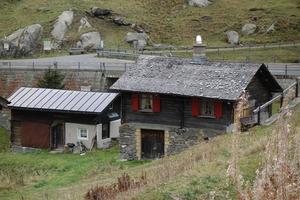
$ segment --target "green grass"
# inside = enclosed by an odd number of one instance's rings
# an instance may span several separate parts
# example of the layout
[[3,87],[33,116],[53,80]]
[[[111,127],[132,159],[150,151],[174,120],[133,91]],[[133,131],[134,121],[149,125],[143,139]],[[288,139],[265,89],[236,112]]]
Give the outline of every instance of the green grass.
[[22,196],[26,199],[32,195],[36,195],[42,192],[46,194],[48,190],[56,190],[60,188],[78,184],[86,178],[92,177],[96,174],[106,173],[110,173],[115,170],[118,171],[143,164],[143,161],[127,162],[118,162],[118,155],[119,151],[116,147],[112,149],[88,153],[83,156],[72,154],[50,154],[44,151],[35,153],[18,154],[10,153],[0,153],[0,199],[18,199]]
[[[115,147],[107,150],[101,150],[91,152],[83,156],[76,154],[50,154],[44,151],[35,153],[19,154],[7,153],[0,153],[0,199],[81,199],[84,194],[91,186],[114,184],[121,174],[126,173],[133,177],[138,177],[141,173],[145,172],[148,180],[152,180],[145,187],[140,189],[137,193],[130,193],[126,194],[128,198],[156,200],[171,199],[171,197],[179,197],[185,199],[208,199],[213,196],[217,199],[236,199],[237,192],[232,180],[227,177],[227,170],[230,159],[232,155],[232,134],[226,134],[215,138],[207,143],[203,143],[180,154],[175,155],[168,158],[152,161],[144,161],[124,162],[118,161],[118,157],[119,149]],[[243,133],[240,137],[239,147],[240,157],[238,165],[245,185],[252,185],[256,177],[256,170],[260,168],[264,160],[264,152],[266,143],[272,136],[272,130],[276,129],[276,124],[268,126],[257,126],[253,128],[247,133]],[[205,157],[193,165],[187,162],[183,162],[184,166],[193,168],[182,169],[175,175],[161,182],[151,179],[151,177],[156,177],[162,173],[166,166],[171,168],[177,165],[183,158],[183,161],[189,161],[189,156],[196,155],[200,156],[197,152],[206,152]],[[300,106],[296,106],[292,120],[290,123],[292,127],[300,127]],[[178,167],[173,169],[178,171]]]
[[[254,62],[269,63],[290,63],[299,62],[300,49],[299,45],[295,47],[272,48],[268,49],[254,49],[240,50],[236,50],[232,49],[227,51],[213,52],[207,52],[206,54],[209,60],[216,61],[239,61],[243,62],[248,61]],[[188,52],[189,53],[174,53],[175,56],[185,57],[190,58],[192,57],[192,53]]]
[[9,135],[5,129],[0,127],[0,153],[2,152],[6,152],[9,148],[10,140]]
[[[64,10],[73,9],[77,14],[70,31],[67,35],[71,42],[79,38],[76,32],[80,16],[81,16],[93,6],[112,9],[116,13],[123,15],[131,22],[141,24],[149,33],[151,39],[150,43],[166,43],[181,46],[189,46],[193,44],[196,35],[201,34],[208,45],[222,45],[226,44],[224,33],[228,30],[237,30],[239,33],[243,24],[250,22],[257,24],[259,28],[258,32],[254,36],[241,37],[241,43],[259,43],[300,40],[300,3],[296,0],[271,0],[267,1],[255,0],[251,1],[245,0],[219,0],[215,2],[207,8],[198,8],[187,6],[184,0],[167,0],[163,1],[157,0],[113,0],[109,1],[89,0],[81,1],[75,0],[21,0],[9,1],[7,0],[0,3],[0,37],[7,35],[19,28],[35,23],[40,23],[44,28],[44,33],[43,38],[50,38],[49,34],[57,16]],[[89,21],[93,25],[94,29],[100,31],[104,39],[106,48],[115,48],[117,47],[126,48],[130,47],[124,42],[124,37],[127,32],[131,31],[130,27],[120,27],[104,20],[89,17]],[[276,31],[271,34],[264,34],[265,30],[274,22],[277,22]],[[252,11],[249,10],[253,8],[259,8],[264,10]],[[205,20],[203,16],[208,16],[212,18],[211,20]],[[257,18],[256,22],[252,18]]]

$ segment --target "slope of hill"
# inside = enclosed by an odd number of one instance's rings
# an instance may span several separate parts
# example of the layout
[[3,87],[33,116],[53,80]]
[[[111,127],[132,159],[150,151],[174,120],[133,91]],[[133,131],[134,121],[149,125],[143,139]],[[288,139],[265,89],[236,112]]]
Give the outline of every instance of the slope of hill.
[[[85,15],[85,11],[89,11],[92,6],[111,9],[115,12],[127,18],[130,22],[141,24],[149,33],[152,43],[163,43],[177,45],[189,45],[193,44],[195,35],[202,34],[209,45],[218,45],[226,43],[224,33],[229,30],[235,30],[240,32],[243,25],[250,22],[255,24],[259,27],[257,33],[251,36],[244,36],[240,39],[243,43],[254,42],[259,43],[300,40],[300,2],[296,0],[270,0],[266,1],[256,0],[251,1],[245,0],[215,0],[212,4],[205,8],[200,8],[188,6],[185,0],[166,0],[162,1],[158,0],[109,0],[53,0],[49,1],[45,0],[2,0],[0,3],[0,37],[7,35],[17,29],[33,23],[40,23],[44,28],[44,38],[48,38],[51,28],[57,17],[63,10],[73,9],[76,13],[76,17],[68,36],[71,42],[75,40],[79,37],[76,32],[79,22],[80,16]],[[129,47],[124,41],[124,37],[128,31],[132,31],[130,27],[119,26],[103,20],[89,17],[89,20],[95,29],[101,32],[107,47]],[[276,31],[271,34],[265,34],[266,29],[275,22]]]

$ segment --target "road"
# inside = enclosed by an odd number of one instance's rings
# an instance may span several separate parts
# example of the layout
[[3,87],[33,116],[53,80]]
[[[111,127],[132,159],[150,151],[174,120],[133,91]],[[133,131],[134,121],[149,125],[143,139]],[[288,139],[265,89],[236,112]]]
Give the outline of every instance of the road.
[[58,69],[77,69],[79,68],[83,70],[86,69],[95,69],[104,68],[103,63],[105,63],[105,68],[113,70],[123,70],[125,66],[134,63],[134,61],[108,58],[100,58],[95,55],[97,54],[85,54],[83,55],[62,56],[56,57],[52,57],[33,59],[18,59],[4,60],[0,60],[0,67],[4,68],[10,67],[16,69],[23,69],[30,68],[41,69],[45,68],[54,67],[55,64]]
[[[99,58],[94,54],[86,54],[84,55],[80,55],[66,56],[43,58],[36,59],[4,60],[0,60],[0,68],[24,69],[28,68],[29,69],[43,69],[53,67],[55,62],[57,64],[57,69],[69,69],[92,70],[102,69],[111,70],[115,70],[122,71],[134,63],[134,61],[116,59],[104,58]],[[300,63],[267,63],[270,71],[275,75],[287,75],[300,76]]]

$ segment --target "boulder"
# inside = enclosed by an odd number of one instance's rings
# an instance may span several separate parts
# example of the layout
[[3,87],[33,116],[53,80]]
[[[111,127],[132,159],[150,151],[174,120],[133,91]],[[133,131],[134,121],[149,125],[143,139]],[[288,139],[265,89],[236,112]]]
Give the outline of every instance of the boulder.
[[86,17],[82,17],[84,18],[81,18],[80,23],[80,25],[78,29],[78,32],[82,32],[80,31],[84,29],[91,28],[92,27],[90,23],[89,23],[87,18]]
[[271,33],[275,31],[275,23],[273,23],[266,31],[266,33]]
[[144,33],[128,32],[125,38],[126,42],[131,43],[135,41],[142,40],[143,40],[147,41],[149,38],[147,34],[145,33]]
[[125,18],[120,16],[117,16],[113,18],[113,22],[116,24],[120,26],[128,26],[132,24],[128,22]]
[[239,44],[239,34],[235,31],[227,31],[226,34],[228,43],[232,44],[230,45],[235,45]]
[[74,15],[73,11],[64,11],[58,18],[56,22],[53,27],[53,29],[51,33],[51,35],[55,40],[58,44],[62,44],[61,43],[64,39],[65,33],[67,32],[73,21]]
[[149,39],[148,35],[145,33],[128,32],[125,38],[126,42],[131,43],[132,43],[135,49],[142,50],[146,47],[148,39]]
[[[36,49],[38,43],[41,37],[43,30],[42,26],[39,24],[32,24],[34,25],[27,26],[24,28],[18,30],[13,33],[6,38],[1,40],[0,49],[0,55],[5,56],[15,56],[13,57],[20,56],[25,56],[33,53]],[[8,44],[9,48],[8,50],[4,50],[4,43]]]
[[97,7],[93,7],[92,9],[91,7],[91,12],[93,16],[97,17],[101,17],[108,16],[112,14],[112,10],[106,9],[102,9]]
[[81,35],[80,40],[81,41],[77,42],[77,47],[84,48],[86,50],[95,50],[99,48],[101,43],[101,37],[99,32],[89,32]]
[[188,5],[196,7],[207,7],[211,2],[207,0],[187,0]]
[[145,32],[144,28],[137,24],[131,24],[131,28],[135,31],[139,33],[144,33]]
[[249,35],[254,34],[257,28],[258,27],[254,24],[248,23],[249,24],[245,24],[242,28],[242,34],[245,35]]

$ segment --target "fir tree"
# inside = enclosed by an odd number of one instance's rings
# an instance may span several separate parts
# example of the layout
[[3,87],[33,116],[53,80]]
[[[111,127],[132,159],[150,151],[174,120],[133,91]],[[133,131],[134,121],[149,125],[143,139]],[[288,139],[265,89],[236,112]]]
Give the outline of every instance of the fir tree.
[[43,88],[61,89],[63,89],[65,85],[63,82],[65,76],[55,69],[54,70],[50,69],[48,71],[44,73],[43,77],[39,80],[38,85],[38,87]]

